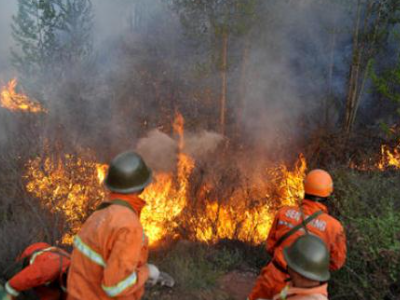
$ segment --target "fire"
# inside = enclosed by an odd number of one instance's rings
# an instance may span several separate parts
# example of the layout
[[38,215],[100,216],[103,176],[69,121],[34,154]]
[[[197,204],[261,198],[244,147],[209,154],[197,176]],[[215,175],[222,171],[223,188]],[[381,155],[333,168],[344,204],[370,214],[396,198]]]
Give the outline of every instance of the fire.
[[17,79],[12,79],[7,85],[2,87],[0,93],[1,106],[8,109],[12,111],[26,111],[32,113],[48,113],[39,103],[33,101],[26,95],[21,93],[17,93],[15,90],[17,85]]
[[[222,204],[220,199],[208,199],[204,215],[196,220],[192,220],[196,225],[196,239],[205,242],[215,242],[221,239],[236,239],[247,242],[257,244],[264,242],[266,240],[270,227],[273,220],[275,211],[270,203],[269,199],[276,198],[281,205],[295,205],[304,195],[303,181],[305,176],[306,168],[306,162],[304,157],[300,156],[293,171],[291,171],[283,164],[273,167],[266,168],[265,176],[265,181],[271,180],[264,185],[258,183],[251,187],[253,196],[259,194],[265,200],[263,204],[258,206],[254,206],[249,203],[249,195],[240,190],[231,196],[230,199]],[[207,193],[207,188],[202,192]]]
[[101,200],[105,198],[105,192],[99,180],[98,179],[99,175],[98,171],[102,166],[92,161],[88,161],[72,155],[67,154],[57,158],[47,157],[43,158],[39,157],[28,161],[27,166],[27,171],[25,177],[27,181],[26,189],[34,196],[41,200],[41,204],[45,206],[51,211],[57,213],[62,213],[69,226],[69,231],[63,236],[63,242],[68,243],[72,241],[72,236],[78,232],[82,223],[87,217],[89,212],[93,211]]
[[357,164],[352,161],[349,165],[350,168],[355,169],[360,171],[364,171],[375,170],[384,171],[388,169],[396,169],[396,170],[400,169],[400,142],[395,147],[391,149],[388,145],[382,145],[378,160],[377,161],[372,159],[367,160]]
[[396,169],[400,169],[400,144],[398,144],[392,151],[387,145],[383,145],[381,148],[381,157],[378,163],[377,164],[377,168],[382,171],[388,168],[389,167]]
[[104,165],[100,164],[96,166],[97,173],[97,177],[99,182],[102,183],[104,182],[108,168],[108,165]]
[[155,176],[154,183],[147,188],[141,196],[145,200],[147,204],[142,212],[141,219],[146,233],[150,239],[151,243],[155,243],[174,231],[178,224],[176,220],[187,204],[187,193],[189,186],[189,177],[194,167],[194,160],[182,152],[184,144],[184,120],[181,114],[177,114],[173,127],[179,138],[178,145],[179,152],[177,162],[177,174],[176,178],[171,174],[162,173]]
[[[232,193],[220,194],[211,191],[220,191],[219,183],[203,182],[195,196],[192,192],[191,177],[195,168],[195,160],[184,152],[184,118],[178,113],[173,127],[178,139],[178,149],[175,172],[155,174],[153,183],[147,187],[141,196],[147,203],[141,215],[141,221],[152,246],[166,237],[174,237],[183,232],[185,238],[211,243],[224,239],[235,239],[256,244],[263,242],[267,237],[276,209],[281,205],[294,205],[303,197],[303,181],[306,169],[306,160],[301,155],[293,169],[289,169],[283,162],[264,168],[263,175],[245,188],[238,185]],[[102,184],[105,178],[108,166],[98,163],[93,159],[68,154],[57,157],[48,156],[33,159],[28,162],[25,178],[27,191],[40,200],[41,204],[53,212],[62,214],[68,225],[68,230],[63,238],[63,242],[70,243],[73,235],[77,233],[87,216],[108,196]]]

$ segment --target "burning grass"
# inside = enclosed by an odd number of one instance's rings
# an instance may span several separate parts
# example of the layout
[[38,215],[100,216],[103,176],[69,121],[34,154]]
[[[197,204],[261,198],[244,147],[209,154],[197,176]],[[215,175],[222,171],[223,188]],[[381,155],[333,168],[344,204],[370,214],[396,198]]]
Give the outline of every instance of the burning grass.
[[[221,239],[237,239],[248,242],[257,243],[263,242],[267,236],[274,212],[271,199],[281,204],[295,204],[301,196],[302,182],[305,171],[305,161],[302,157],[292,172],[285,166],[279,166],[269,169],[265,173],[265,185],[253,186],[249,189],[250,194],[243,193],[241,189],[235,189],[228,198],[222,199],[225,195],[214,192],[220,187],[203,183],[198,188],[202,191],[196,195],[190,194],[195,164],[193,159],[183,153],[179,153],[177,161],[177,173],[156,173],[154,183],[150,185],[142,195],[147,204],[141,216],[145,231],[153,244],[167,237],[174,237],[179,234],[186,238],[206,242],[216,242]],[[70,242],[72,235],[76,233],[88,215],[107,195],[101,184],[104,179],[106,166],[91,160],[67,154],[57,158],[49,156],[30,160],[27,164],[27,171],[25,177],[27,181],[26,187],[27,191],[40,200],[43,205],[54,211],[62,211],[69,225],[70,230],[64,237],[64,242]],[[251,203],[251,197],[258,197],[257,204]]]

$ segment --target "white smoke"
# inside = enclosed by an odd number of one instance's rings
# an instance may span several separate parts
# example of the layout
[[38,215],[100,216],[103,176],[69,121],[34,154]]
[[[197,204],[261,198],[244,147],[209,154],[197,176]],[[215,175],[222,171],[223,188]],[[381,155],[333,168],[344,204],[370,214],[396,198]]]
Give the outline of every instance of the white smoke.
[[[176,164],[178,148],[178,140],[171,137],[157,129],[156,129],[149,132],[145,137],[140,139],[137,144],[136,150],[144,159],[149,166],[155,171],[168,172],[174,171]],[[216,150],[218,146],[223,140],[223,136],[214,132],[203,131],[198,133],[193,133],[187,132],[184,137],[185,143],[183,151],[185,153],[196,160],[211,154]]]

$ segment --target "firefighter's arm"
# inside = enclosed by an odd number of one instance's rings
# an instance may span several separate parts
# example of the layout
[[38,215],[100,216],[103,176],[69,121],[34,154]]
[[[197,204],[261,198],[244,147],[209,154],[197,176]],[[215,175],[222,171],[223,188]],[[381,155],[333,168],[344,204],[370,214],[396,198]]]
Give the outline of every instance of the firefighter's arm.
[[113,298],[124,297],[132,294],[143,287],[149,276],[149,270],[147,265],[139,265],[140,256],[143,245],[143,232],[140,226],[130,227],[124,227],[118,230],[117,235],[112,247],[111,253],[103,273],[102,288],[107,295]]
[[12,295],[13,297],[17,297],[20,292],[26,291],[31,289],[45,284],[53,279],[54,275],[48,267],[42,264],[35,263],[28,266],[14,276],[5,284],[5,288],[8,294]]
[[277,241],[276,231],[279,219],[279,213],[276,215],[270,230],[268,236],[266,243],[266,249],[268,253],[272,256],[274,252],[276,243]]
[[331,251],[330,256],[331,254],[330,265],[330,269],[333,271],[339,270],[344,264],[346,260],[347,251],[346,240],[346,236],[344,230],[342,226],[341,225],[339,229],[336,233],[334,238],[333,239],[331,247]]

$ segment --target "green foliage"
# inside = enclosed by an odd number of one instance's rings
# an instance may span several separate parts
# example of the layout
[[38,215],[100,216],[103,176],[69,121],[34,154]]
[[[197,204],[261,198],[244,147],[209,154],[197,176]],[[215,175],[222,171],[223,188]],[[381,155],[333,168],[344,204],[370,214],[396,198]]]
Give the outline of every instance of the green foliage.
[[185,33],[187,37],[206,48],[206,52],[213,60],[215,68],[223,71],[221,65],[222,55],[221,51],[222,47],[221,43],[223,39],[227,39],[231,37],[238,37],[247,35],[256,23],[260,16],[257,13],[257,7],[261,4],[260,0],[230,0],[226,1],[212,0],[201,0],[197,1],[187,0],[172,0],[173,8],[178,14]]
[[393,102],[398,103],[399,107],[396,113],[400,115],[400,88],[399,90],[400,82],[400,56],[399,54],[396,64],[390,68],[381,71],[379,75],[373,67],[373,63],[372,62],[369,68],[370,76],[372,80],[374,87],[375,91],[384,98]]
[[380,172],[368,173],[359,173],[347,170],[339,170],[334,174],[336,190],[333,202],[334,209],[345,227],[348,241],[348,252],[346,264],[339,272],[334,273],[331,285],[331,295],[336,299],[382,299],[382,295],[389,291],[389,287],[400,275],[400,209],[398,204],[400,192],[399,175],[390,175]]
[[225,247],[215,252],[215,253],[212,257],[212,261],[216,268],[219,270],[226,272],[231,271],[235,269],[242,263],[244,259],[243,254],[239,249]]
[[90,0],[36,0],[32,1],[18,0],[18,12],[13,18],[12,33],[18,49],[12,49],[12,57],[14,65],[21,75],[28,77],[49,73],[58,69],[61,73],[62,65],[71,64],[73,61],[86,55],[91,52],[91,41],[90,37],[92,24],[92,8]]
[[161,260],[156,258],[162,270],[165,270],[171,274],[176,280],[179,288],[183,289],[186,291],[193,291],[211,288],[215,286],[217,278],[222,274],[220,270],[216,270],[211,262],[207,258],[207,247],[193,244],[187,244],[183,242],[179,244]]

